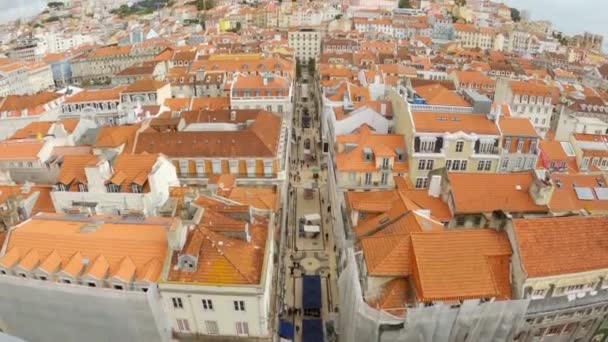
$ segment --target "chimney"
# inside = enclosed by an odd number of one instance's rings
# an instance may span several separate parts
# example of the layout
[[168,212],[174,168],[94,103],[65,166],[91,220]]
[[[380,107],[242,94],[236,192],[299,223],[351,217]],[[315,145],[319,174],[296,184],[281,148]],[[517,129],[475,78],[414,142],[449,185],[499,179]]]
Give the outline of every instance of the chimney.
[[230,112],[230,121],[236,121],[236,110],[235,112],[234,110]]
[[442,179],[441,175],[433,175],[431,178],[429,185],[428,194],[429,196],[437,198],[440,196],[441,192],[441,183]]
[[182,223],[180,219],[174,219],[173,223],[169,229],[167,238],[168,244],[170,249],[174,251],[180,251],[184,246],[186,239],[188,230],[188,226],[186,226]]
[[529,188],[529,193],[533,200],[536,205],[542,206],[547,205],[551,199],[554,189],[553,183],[547,170],[534,170],[534,179]]

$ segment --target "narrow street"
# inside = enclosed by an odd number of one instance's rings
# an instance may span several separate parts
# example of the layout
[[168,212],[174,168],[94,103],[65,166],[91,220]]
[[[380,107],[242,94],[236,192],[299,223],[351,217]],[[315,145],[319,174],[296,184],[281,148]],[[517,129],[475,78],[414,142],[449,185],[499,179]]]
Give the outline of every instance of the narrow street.
[[317,111],[314,100],[318,95],[314,94],[314,87],[298,83],[296,87],[294,116],[292,124],[288,223],[284,257],[284,297],[280,320],[291,323],[294,329],[294,341],[322,341],[323,335],[319,336],[319,332],[325,331],[327,341],[332,341],[332,333],[338,309],[338,297],[335,249],[333,238],[331,212],[327,191],[326,176],[320,136],[320,115]]

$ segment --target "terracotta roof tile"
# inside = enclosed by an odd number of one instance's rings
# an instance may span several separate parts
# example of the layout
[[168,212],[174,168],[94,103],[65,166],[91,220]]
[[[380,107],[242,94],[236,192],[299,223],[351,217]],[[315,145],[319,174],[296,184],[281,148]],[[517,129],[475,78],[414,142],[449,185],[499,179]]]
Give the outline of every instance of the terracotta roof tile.
[[409,282],[403,278],[397,278],[392,280],[391,280],[382,286],[381,292],[375,297],[371,298],[367,298],[368,305],[374,308],[382,310],[398,317],[404,317],[408,300]]
[[416,295],[420,301],[461,300],[475,298],[485,298],[510,299],[511,295],[509,279],[509,261],[512,253],[510,245],[505,233],[487,229],[481,230],[446,231],[441,233],[420,233],[412,234],[411,239],[415,272]]
[[40,152],[44,144],[44,141],[32,140],[26,141],[8,141],[0,142],[0,160],[37,160]]
[[479,114],[440,113],[430,112],[412,112],[413,116],[416,132],[428,132],[443,133],[448,132],[452,133],[461,131],[468,134],[472,133],[488,135],[499,135],[500,133],[494,121],[487,119],[485,115]]
[[75,188],[77,183],[87,184],[87,180],[85,172],[85,167],[95,165],[97,162],[97,157],[90,155],[70,155],[64,157],[59,176],[57,182],[66,185],[74,183]]
[[608,217],[578,216],[569,217],[528,219],[513,219],[514,243],[519,252],[522,267],[528,278],[564,275],[608,268],[608,229]]
[[[336,165],[338,170],[342,172],[355,171],[368,171],[376,170],[376,159],[394,157],[393,171],[398,172],[405,172],[409,169],[405,156],[406,147],[405,144],[405,139],[402,135],[394,134],[378,134],[371,132],[368,126],[362,126],[357,132],[349,135],[344,135],[336,137],[336,143],[346,150],[337,153],[336,158]],[[366,161],[363,152],[367,147],[373,152],[372,161]],[[397,149],[403,153],[403,161],[397,161]],[[357,145],[351,149],[352,145]]]
[[451,188],[451,192],[454,203],[454,210],[455,214],[475,213],[485,213],[497,210],[516,213],[521,212],[548,212],[548,206],[536,205],[529,193],[529,188],[535,178],[532,172],[523,172],[521,173],[500,174],[486,173],[449,173],[448,176]]
[[[7,243],[9,251],[14,249],[18,252],[16,256],[17,260],[21,260],[25,255],[25,251],[36,250],[40,257],[41,263],[40,268],[48,272],[54,272],[61,264],[61,270],[73,276],[79,275],[83,268],[85,258],[93,262],[101,255],[106,259],[110,266],[109,273],[114,274],[120,270],[120,264],[125,257],[129,257],[135,265],[137,270],[142,270],[152,259],[164,259],[167,251],[167,227],[174,221],[166,219],[150,219],[140,222],[127,222],[105,217],[94,217],[80,221],[62,220],[63,215],[53,214],[36,215],[30,220],[20,225],[12,231]],[[0,263],[15,257],[13,251],[0,258]],[[82,231],[83,227],[91,225],[90,230]],[[160,272],[155,276],[158,278]]]
[[20,139],[29,139],[42,138],[46,136],[54,122],[48,121],[34,121],[22,128],[17,130],[9,139],[13,140]]
[[528,118],[500,117],[498,124],[502,133],[505,135],[514,136],[537,137],[539,136]]
[[345,192],[345,198],[349,208],[352,210],[356,210],[361,212],[380,213],[388,211],[393,205],[395,201],[399,199],[397,192],[393,190],[389,191],[381,191],[365,192],[351,191]]
[[554,212],[564,212],[568,211],[577,212],[583,209],[592,213],[596,212],[600,213],[604,213],[608,211],[608,200],[600,200],[594,190],[592,190],[593,199],[587,200],[579,199],[573,187],[599,188],[598,180],[606,185],[606,179],[600,175],[584,174],[575,174],[553,173],[552,177],[554,185],[558,180],[560,185],[554,188],[552,196],[548,207]]
[[154,92],[168,84],[168,82],[153,80],[139,80],[127,86],[121,93],[133,93],[150,92]]
[[117,102],[120,101],[120,94],[127,86],[117,86],[117,87],[102,89],[86,89],[75,94],[71,96],[66,97],[64,103],[68,104],[71,103],[85,103],[95,101],[109,101],[113,100]]
[[137,132],[141,127],[140,123],[136,125],[114,126],[105,126],[101,127],[98,134],[95,142],[93,146],[95,148],[116,148],[124,144],[124,153],[131,153],[137,134]]

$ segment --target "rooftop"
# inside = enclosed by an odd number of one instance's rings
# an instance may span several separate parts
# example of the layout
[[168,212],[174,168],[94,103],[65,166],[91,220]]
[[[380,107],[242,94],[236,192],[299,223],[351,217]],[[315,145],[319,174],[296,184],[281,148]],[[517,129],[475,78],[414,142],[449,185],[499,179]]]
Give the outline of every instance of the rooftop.
[[453,133],[461,131],[468,134],[473,133],[487,135],[501,135],[494,121],[490,120],[483,114],[438,113],[433,112],[412,112],[416,132]]

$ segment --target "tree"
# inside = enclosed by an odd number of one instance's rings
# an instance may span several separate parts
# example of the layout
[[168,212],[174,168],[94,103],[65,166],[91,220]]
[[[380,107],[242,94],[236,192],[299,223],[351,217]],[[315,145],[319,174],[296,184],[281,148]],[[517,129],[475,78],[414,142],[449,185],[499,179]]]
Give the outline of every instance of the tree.
[[302,68],[301,64],[299,60],[296,60],[296,79],[299,80],[302,78]]
[[399,0],[398,7],[401,8],[411,8],[411,5],[409,0]]
[[457,6],[462,7],[466,6],[466,0],[456,0],[455,3]]
[[315,59],[311,57],[308,63],[308,71],[311,76],[314,76],[315,72],[316,65],[315,64]]
[[63,2],[55,1],[54,2],[50,2],[46,5],[51,8],[57,8],[65,6]]
[[521,15],[519,10],[515,8],[510,8],[511,15],[511,19],[515,22],[519,22],[521,19]]

